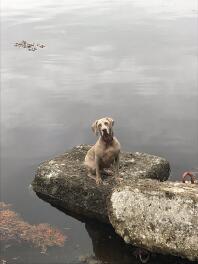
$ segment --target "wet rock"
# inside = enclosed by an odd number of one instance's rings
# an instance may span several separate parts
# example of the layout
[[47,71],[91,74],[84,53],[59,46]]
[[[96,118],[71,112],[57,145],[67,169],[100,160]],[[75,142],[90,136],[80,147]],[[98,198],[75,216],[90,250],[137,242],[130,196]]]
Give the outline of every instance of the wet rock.
[[[91,218],[95,218],[103,222],[109,222],[107,203],[112,193],[113,188],[121,184],[116,182],[113,176],[103,177],[103,183],[99,186],[96,185],[95,181],[87,176],[87,172],[83,164],[84,158],[88,150],[92,146],[82,145],[74,148],[70,151],[51,160],[46,161],[39,166],[34,180],[32,184],[34,190],[39,196],[44,195],[46,200],[58,206],[77,214],[83,215]],[[157,179],[163,181],[168,179],[170,169],[169,164],[165,159],[151,155],[137,152],[135,153],[127,153],[125,152],[121,154],[120,169],[120,174],[123,178],[122,184],[130,184],[138,179],[147,178]]]
[[126,183],[114,189],[109,202],[109,219],[116,231],[126,242],[136,246],[144,248],[152,252],[175,255],[187,258],[191,260],[198,260],[198,184],[171,182],[161,182],[147,179],[134,182]]

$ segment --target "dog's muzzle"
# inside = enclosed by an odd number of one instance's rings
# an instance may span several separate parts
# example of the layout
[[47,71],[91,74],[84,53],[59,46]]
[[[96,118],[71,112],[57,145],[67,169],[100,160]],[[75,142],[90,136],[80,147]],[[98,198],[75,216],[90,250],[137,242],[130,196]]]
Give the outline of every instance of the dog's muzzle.
[[105,128],[101,130],[102,137],[103,136],[108,136],[109,134],[109,129]]

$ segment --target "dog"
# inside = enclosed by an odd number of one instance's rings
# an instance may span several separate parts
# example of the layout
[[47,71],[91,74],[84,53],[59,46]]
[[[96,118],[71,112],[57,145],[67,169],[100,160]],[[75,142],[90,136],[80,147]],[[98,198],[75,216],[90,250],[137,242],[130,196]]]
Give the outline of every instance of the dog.
[[[119,162],[120,148],[120,144],[118,140],[114,137],[113,133],[113,129],[114,121],[113,119],[109,117],[105,117],[95,121],[92,125],[91,127],[94,133],[95,133],[97,137],[99,132],[100,136],[95,145],[91,147],[91,148],[86,154],[84,163],[88,170],[88,176],[95,179],[96,180],[96,184],[98,185],[102,183],[101,173],[103,169],[107,169],[110,168],[114,163],[115,169],[116,179],[120,180],[119,175]],[[93,176],[95,173],[96,177]]]

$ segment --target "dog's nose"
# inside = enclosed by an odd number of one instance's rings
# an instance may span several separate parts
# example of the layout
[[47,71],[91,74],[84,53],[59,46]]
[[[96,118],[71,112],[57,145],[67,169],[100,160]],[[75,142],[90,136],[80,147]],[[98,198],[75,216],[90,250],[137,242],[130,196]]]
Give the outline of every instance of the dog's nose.
[[102,129],[103,132],[107,132],[107,129],[105,128]]

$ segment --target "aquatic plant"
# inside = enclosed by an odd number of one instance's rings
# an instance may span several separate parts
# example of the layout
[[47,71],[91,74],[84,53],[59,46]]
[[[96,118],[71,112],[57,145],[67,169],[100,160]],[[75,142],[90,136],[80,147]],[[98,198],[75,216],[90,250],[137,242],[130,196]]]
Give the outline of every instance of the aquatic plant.
[[10,209],[11,206],[0,201],[0,241],[3,242],[14,241],[18,243],[27,242],[35,247],[40,249],[44,254],[48,247],[57,246],[62,247],[67,237],[60,231],[46,223],[44,223],[37,225],[32,225],[24,221],[17,213]]

